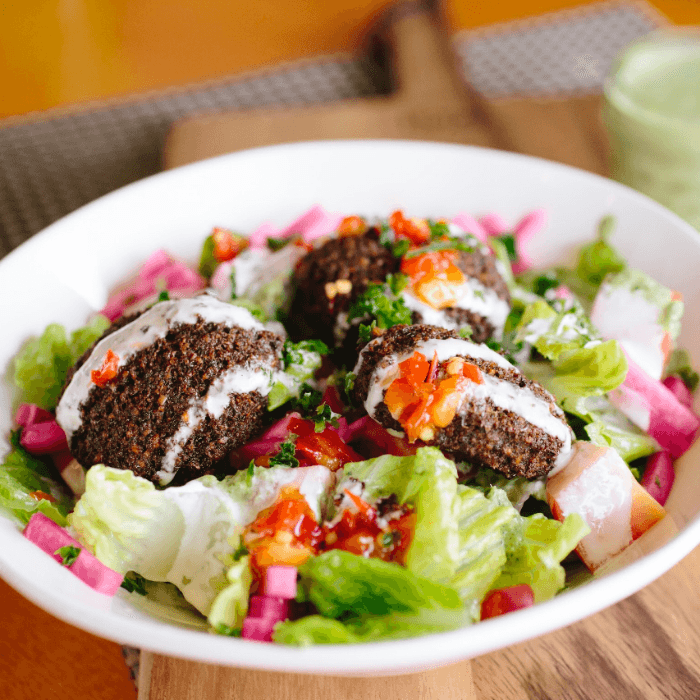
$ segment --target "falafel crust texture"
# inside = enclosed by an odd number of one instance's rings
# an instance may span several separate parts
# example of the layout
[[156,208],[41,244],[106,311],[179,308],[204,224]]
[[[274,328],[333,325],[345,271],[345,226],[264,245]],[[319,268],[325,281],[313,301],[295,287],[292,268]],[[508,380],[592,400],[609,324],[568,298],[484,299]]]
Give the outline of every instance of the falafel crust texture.
[[[257,362],[266,363],[257,370],[279,369],[283,339],[272,332],[252,330],[204,321],[200,318],[197,323],[175,325],[167,334],[133,356],[118,371],[117,376],[102,387],[94,386],[80,409],[81,425],[71,438],[70,448],[73,455],[85,468],[101,462],[112,467],[131,470],[137,475],[156,482],[171,439],[185,422],[193,404],[204,399],[212,383],[225,372]],[[213,472],[216,462],[232,450],[246,443],[260,431],[268,400],[258,391],[230,395],[228,405],[216,419],[207,413],[182,444],[174,466],[174,485]],[[121,325],[116,323],[103,337]]]
[[[564,445],[561,441],[514,412],[499,407],[488,398],[481,400],[467,398],[449,425],[436,431],[435,439],[425,444],[436,446],[453,456],[458,461],[465,461],[474,466],[491,468],[510,478],[520,476],[530,479],[544,476],[553,468]],[[425,325],[400,325],[387,330],[379,342],[365,346],[356,374],[353,396],[356,403],[363,405],[368,396],[374,371],[385,357],[410,353],[420,342],[428,340],[460,339],[456,332]],[[464,359],[478,366],[482,372],[531,392],[538,398],[548,402],[552,415],[566,424],[565,416],[552,397],[541,385],[524,377],[519,371],[502,367],[489,361],[464,355]],[[377,405],[374,419],[386,428],[403,432],[402,426],[392,416],[383,401]]]

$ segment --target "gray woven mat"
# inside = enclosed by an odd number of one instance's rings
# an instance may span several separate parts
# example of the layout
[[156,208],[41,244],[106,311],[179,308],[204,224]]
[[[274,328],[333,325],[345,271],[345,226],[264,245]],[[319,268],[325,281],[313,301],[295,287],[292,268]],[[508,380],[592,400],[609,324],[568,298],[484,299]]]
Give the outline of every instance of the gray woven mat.
[[[159,170],[164,138],[172,122],[187,115],[274,105],[308,104],[384,93],[388,88],[388,72],[369,57],[359,59],[328,57],[263,73],[132,100],[127,103],[103,105],[71,113],[49,112],[32,116],[17,123],[0,122],[0,257],[55,220],[98,197]],[[654,28],[659,21],[644,3],[602,2],[579,11],[566,11],[460,34],[454,39],[454,48],[474,86],[486,96],[566,95],[598,90],[614,55],[630,41]]]

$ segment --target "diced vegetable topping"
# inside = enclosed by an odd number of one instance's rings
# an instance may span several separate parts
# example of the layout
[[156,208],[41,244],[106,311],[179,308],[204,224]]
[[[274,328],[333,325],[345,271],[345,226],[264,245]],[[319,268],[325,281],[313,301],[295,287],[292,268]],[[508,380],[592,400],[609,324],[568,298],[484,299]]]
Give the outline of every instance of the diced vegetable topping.
[[453,358],[436,368],[436,360],[430,363],[422,353],[416,352],[413,356],[399,363],[399,377],[392,382],[385,393],[384,402],[392,416],[400,423],[405,430],[410,442],[420,439],[426,441],[434,439],[434,429],[445,427],[450,424],[456,413],[463,395],[470,383],[483,384],[479,368],[461,358]]
[[91,381],[99,387],[102,388],[111,380],[117,376],[119,362],[119,358],[110,348],[104,357],[102,365],[99,370],[93,370],[91,373]]
[[532,606],[535,602],[533,589],[526,583],[505,588],[492,591],[486,596],[481,605],[481,618],[482,620],[502,615],[517,610]]
[[24,531],[24,536],[38,546],[57,561],[65,566],[80,579],[95,590],[109,596],[113,596],[121,585],[124,576],[109,568],[103,564],[82,546],[62,528],[41,513],[36,513],[31,518]]

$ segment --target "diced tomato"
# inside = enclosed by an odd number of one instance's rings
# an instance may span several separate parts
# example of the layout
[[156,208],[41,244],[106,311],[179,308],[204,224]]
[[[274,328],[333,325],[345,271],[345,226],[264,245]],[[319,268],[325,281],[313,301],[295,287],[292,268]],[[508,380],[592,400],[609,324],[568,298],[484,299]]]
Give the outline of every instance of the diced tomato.
[[426,381],[428,383],[434,383],[437,377],[438,361],[438,355],[436,350],[434,353],[429,369]]
[[360,513],[367,514],[371,510],[371,506],[366,502],[356,495],[347,489],[345,489],[344,492],[347,497],[351,500]]
[[389,215],[389,224],[397,236],[402,236],[408,239],[413,243],[418,244],[422,244],[426,242],[430,239],[430,229],[426,221],[417,219],[406,219],[402,211],[398,210]]
[[116,377],[118,368],[119,358],[110,348],[106,354],[101,367],[99,370],[93,370],[91,373],[91,379],[93,383],[102,388],[111,380]]
[[297,439],[296,446],[296,456],[302,466],[323,465],[332,471],[336,471],[348,463],[362,461],[362,457],[349,446],[343,442],[338,433],[331,429],[327,429],[320,433],[313,433]]
[[316,553],[317,546],[323,536],[323,532],[308,504],[296,488],[286,487],[281,490],[278,500],[271,506],[261,511],[256,520],[249,525],[244,536],[244,541],[251,554],[253,568],[258,581],[267,567],[275,565],[299,566],[310,556]]
[[455,415],[461,399],[461,395],[468,380],[463,377],[449,377],[441,381],[434,395],[434,403],[432,407],[432,416],[434,424],[438,427],[445,427],[451,423]]
[[230,260],[237,256],[241,251],[247,247],[248,243],[244,237],[236,235],[232,231],[222,228],[214,228],[212,234],[211,233],[214,246],[213,251],[213,257],[219,262],[225,262]]
[[413,385],[405,379],[400,378],[393,381],[385,393],[384,402],[393,417],[398,418],[408,406],[413,405],[416,401],[415,391]]
[[434,251],[411,257],[406,257],[402,258],[400,268],[401,272],[405,273],[413,282],[427,276],[435,276],[446,272],[455,266],[457,258],[457,251],[447,249],[445,250]]
[[360,216],[348,216],[342,220],[338,228],[338,233],[340,237],[353,236],[363,234],[367,229],[367,224]]
[[532,606],[534,603],[534,593],[531,587],[526,584],[521,584],[492,591],[484,598],[481,607],[481,618],[482,620],[502,615],[506,613]]
[[483,379],[480,371],[477,366],[467,362],[464,362],[462,369],[462,373],[464,377],[475,383],[479,384],[483,384]]
[[53,496],[42,491],[38,490],[39,491],[33,491],[29,493],[31,498],[38,501],[42,500],[46,500],[50,502],[56,502],[56,498]]
[[414,386],[419,386],[425,382],[430,369],[430,365],[425,356],[419,352],[415,352],[411,357],[399,363],[399,369],[401,378],[405,380]]
[[409,439],[412,442],[419,438],[426,441],[433,438],[424,434],[425,430],[430,428],[431,419],[432,419],[430,408],[433,401],[433,396],[431,394],[422,398],[415,404],[406,409],[399,419],[399,421],[404,428]]

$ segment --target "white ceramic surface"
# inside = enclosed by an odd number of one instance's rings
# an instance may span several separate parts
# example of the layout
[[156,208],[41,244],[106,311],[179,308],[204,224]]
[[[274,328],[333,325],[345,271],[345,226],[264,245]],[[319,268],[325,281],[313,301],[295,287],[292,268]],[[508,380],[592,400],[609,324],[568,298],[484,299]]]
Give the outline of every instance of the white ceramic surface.
[[[188,261],[196,261],[203,239],[215,225],[247,232],[266,221],[285,225],[316,202],[335,212],[385,216],[398,207],[413,216],[448,217],[463,211],[478,215],[495,210],[512,223],[530,209],[546,207],[550,223],[537,242],[537,261],[543,265],[570,260],[572,251],[591,239],[601,215],[614,214],[618,222],[612,241],[633,265],[685,294],[686,311],[680,344],[689,349],[697,366],[700,362],[700,285],[696,283],[700,262],[700,237],[694,229],[653,201],[609,180],[557,164],[518,155],[463,146],[397,141],[306,143],[263,148],[213,159],[154,176],[104,197],[56,223],[0,261],[0,295],[3,333],[0,337],[0,364],[4,376],[0,388],[0,454],[5,454],[14,398],[7,376],[13,355],[28,337],[40,334],[48,323],[58,321],[72,328],[82,325],[90,313],[104,305],[109,290],[159,246]],[[670,568],[700,542],[700,480],[695,475],[700,454],[697,444],[677,465],[677,481],[667,506],[681,533],[648,556],[622,570],[564,594],[547,603],[454,632],[397,642],[298,649],[217,636],[199,630],[194,622],[169,623],[158,605],[147,611],[123,590],[112,600],[94,592],[27,541],[14,523],[0,516],[0,576],[33,602],[60,618],[103,637],[170,655],[222,664],[274,670],[344,674],[385,674],[406,672],[480,655],[567,625],[632,594]]]

